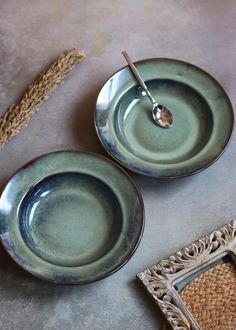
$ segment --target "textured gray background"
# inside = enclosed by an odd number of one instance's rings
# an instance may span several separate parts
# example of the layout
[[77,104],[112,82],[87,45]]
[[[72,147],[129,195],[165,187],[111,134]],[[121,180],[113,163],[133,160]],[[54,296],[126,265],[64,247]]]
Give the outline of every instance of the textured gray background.
[[[75,47],[85,50],[87,58],[41,108],[27,127],[0,152],[0,190],[18,167],[28,160],[48,151],[71,148],[93,151],[105,154],[96,136],[92,120],[95,101],[100,87],[111,74],[125,64],[121,51],[126,48],[134,60],[150,57],[173,57],[191,62],[210,72],[226,89],[234,106],[236,101],[236,73],[235,66],[236,44],[235,34],[236,24],[236,0],[115,0],[42,0],[0,0],[0,108],[2,114],[6,107],[17,100],[27,86],[47,64],[66,48]],[[135,281],[135,274],[201,236],[234,218],[236,214],[236,152],[235,133],[224,156],[208,169],[193,177],[171,181],[160,181],[133,175],[143,194],[146,211],[146,227],[142,241],[136,253],[127,265],[114,275],[97,283],[80,287],[64,287],[45,283],[31,277],[18,268],[0,246],[0,329],[83,329],[162,329],[162,320],[157,309]]]

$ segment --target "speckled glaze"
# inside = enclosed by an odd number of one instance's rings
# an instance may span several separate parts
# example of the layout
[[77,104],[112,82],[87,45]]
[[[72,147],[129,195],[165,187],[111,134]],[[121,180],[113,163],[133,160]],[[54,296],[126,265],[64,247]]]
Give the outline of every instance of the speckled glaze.
[[157,126],[151,116],[151,103],[133,77],[128,67],[124,67],[116,73],[105,83],[98,96],[96,105],[95,124],[99,138],[106,149],[115,159],[131,170],[146,175],[161,178],[175,178],[190,175],[198,172],[210,165],[222,154],[230,139],[234,120],[232,107],[229,98],[219,83],[205,71],[191,64],[177,60],[160,58],[140,61],[136,65],[152,94],[160,103],[171,109],[174,117],[174,123],[172,128],[166,129]]
[[1,240],[7,251],[19,265],[31,273],[44,279],[58,283],[79,284],[98,280],[110,274],[121,267],[130,257],[136,249],[143,231],[143,202],[137,188],[128,175],[117,165],[103,157],[88,153],[72,152],[54,152],[40,157],[29,163],[15,174],[4,189],[0,201],[0,222]]

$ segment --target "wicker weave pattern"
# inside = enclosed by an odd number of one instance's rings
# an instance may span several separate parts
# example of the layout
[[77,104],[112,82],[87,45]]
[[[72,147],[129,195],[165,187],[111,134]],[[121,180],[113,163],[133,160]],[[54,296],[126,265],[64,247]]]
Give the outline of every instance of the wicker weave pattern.
[[228,263],[220,264],[201,275],[190,283],[181,291],[180,295],[187,307],[203,330],[236,330],[236,268],[234,264]]

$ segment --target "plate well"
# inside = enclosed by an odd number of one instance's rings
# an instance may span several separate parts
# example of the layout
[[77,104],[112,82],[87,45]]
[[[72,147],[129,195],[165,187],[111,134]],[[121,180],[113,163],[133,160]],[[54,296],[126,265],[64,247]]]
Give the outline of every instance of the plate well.
[[86,265],[102,257],[110,250],[117,240],[120,234],[122,225],[122,216],[120,206],[117,198],[110,188],[101,181],[91,176],[78,173],[63,173],[61,174],[55,174],[44,179],[35,185],[25,196],[20,206],[19,213],[19,222],[21,234],[25,242],[34,253],[46,261],[56,265],[69,267]]

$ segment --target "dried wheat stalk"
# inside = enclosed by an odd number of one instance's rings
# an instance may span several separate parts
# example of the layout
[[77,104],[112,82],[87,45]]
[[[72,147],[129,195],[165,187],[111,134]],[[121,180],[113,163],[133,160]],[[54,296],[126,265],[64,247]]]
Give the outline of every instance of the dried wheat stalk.
[[48,98],[52,91],[56,89],[62,82],[65,77],[69,74],[75,65],[79,62],[85,57],[84,53],[79,52],[75,49],[69,49],[62,54],[46,71],[42,72],[36,81],[31,85],[29,87],[18,104],[10,106],[6,111],[0,118],[0,149],[14,136],[24,127],[26,126],[30,118],[33,114],[39,107],[42,102]]

